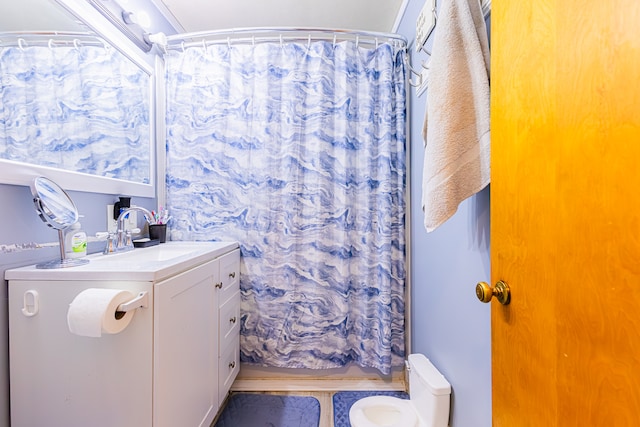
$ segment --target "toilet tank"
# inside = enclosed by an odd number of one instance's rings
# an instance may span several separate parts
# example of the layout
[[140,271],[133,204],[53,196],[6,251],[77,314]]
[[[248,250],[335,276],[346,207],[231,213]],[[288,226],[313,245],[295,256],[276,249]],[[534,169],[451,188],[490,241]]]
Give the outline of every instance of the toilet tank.
[[449,418],[451,386],[445,378],[425,356],[421,354],[413,354],[408,357],[409,373],[409,392],[411,401],[413,402],[419,416],[426,427],[447,427]]

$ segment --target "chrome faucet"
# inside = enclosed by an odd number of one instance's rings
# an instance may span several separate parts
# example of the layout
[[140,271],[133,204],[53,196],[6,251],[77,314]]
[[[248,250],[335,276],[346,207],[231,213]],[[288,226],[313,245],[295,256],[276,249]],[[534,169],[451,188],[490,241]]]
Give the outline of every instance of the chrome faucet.
[[122,211],[118,217],[117,222],[117,234],[113,246],[113,251],[125,251],[134,249],[134,247],[131,238],[131,231],[125,231],[125,219],[131,211],[138,211],[143,213],[145,219],[149,224],[153,224],[153,216],[150,211],[142,207],[134,206]]

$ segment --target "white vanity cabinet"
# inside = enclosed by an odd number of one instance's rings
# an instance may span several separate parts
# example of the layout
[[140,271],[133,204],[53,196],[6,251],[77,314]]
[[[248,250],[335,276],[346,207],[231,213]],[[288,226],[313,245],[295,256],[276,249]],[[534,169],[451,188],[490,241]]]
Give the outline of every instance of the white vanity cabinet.
[[[154,427],[197,426],[210,426],[238,371],[239,343],[238,327],[229,328],[226,323],[231,323],[227,317],[235,316],[234,325],[239,324],[239,249],[229,253],[186,272],[156,284],[154,299],[156,317],[154,325]],[[234,369],[229,369],[229,359],[233,361]],[[233,291],[234,298],[227,298],[229,291]],[[219,358],[221,354],[225,355],[224,359]]]
[[[44,270],[28,267],[6,271],[5,277],[9,282],[10,382],[12,427],[28,427],[52,425],[106,427],[209,427],[221,406],[239,369],[239,334],[240,312],[239,276],[240,257],[237,243],[215,242],[170,242],[151,248],[137,249],[131,253],[90,256],[91,262],[85,266],[56,270]],[[146,308],[137,308],[128,326],[119,333],[105,334],[97,338],[72,334],[66,322],[69,305],[80,292],[91,288],[107,288],[129,290],[133,295],[145,291],[149,297]]]

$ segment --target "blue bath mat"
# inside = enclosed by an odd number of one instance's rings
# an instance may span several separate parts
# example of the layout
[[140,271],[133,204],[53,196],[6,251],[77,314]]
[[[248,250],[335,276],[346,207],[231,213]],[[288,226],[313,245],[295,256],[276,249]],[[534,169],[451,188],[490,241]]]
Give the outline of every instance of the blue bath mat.
[[318,427],[320,418],[320,403],[316,398],[305,396],[294,396],[242,393],[238,393],[231,396],[214,427]]
[[399,391],[346,391],[342,392],[338,392],[333,395],[334,427],[350,427],[349,414],[350,407],[358,400],[370,396],[390,396],[404,399],[408,399],[410,397],[407,393]]

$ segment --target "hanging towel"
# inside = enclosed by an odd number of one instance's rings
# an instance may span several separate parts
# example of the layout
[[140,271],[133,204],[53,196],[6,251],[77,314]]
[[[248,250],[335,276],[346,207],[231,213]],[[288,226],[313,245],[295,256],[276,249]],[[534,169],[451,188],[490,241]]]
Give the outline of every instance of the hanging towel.
[[432,231],[455,213],[460,202],[484,188],[490,181],[490,115],[489,111],[490,95],[489,85],[490,57],[486,27],[479,0],[444,0],[439,8],[429,69],[427,101],[427,111],[423,131],[425,146],[422,205],[425,216],[424,223],[428,232]]

